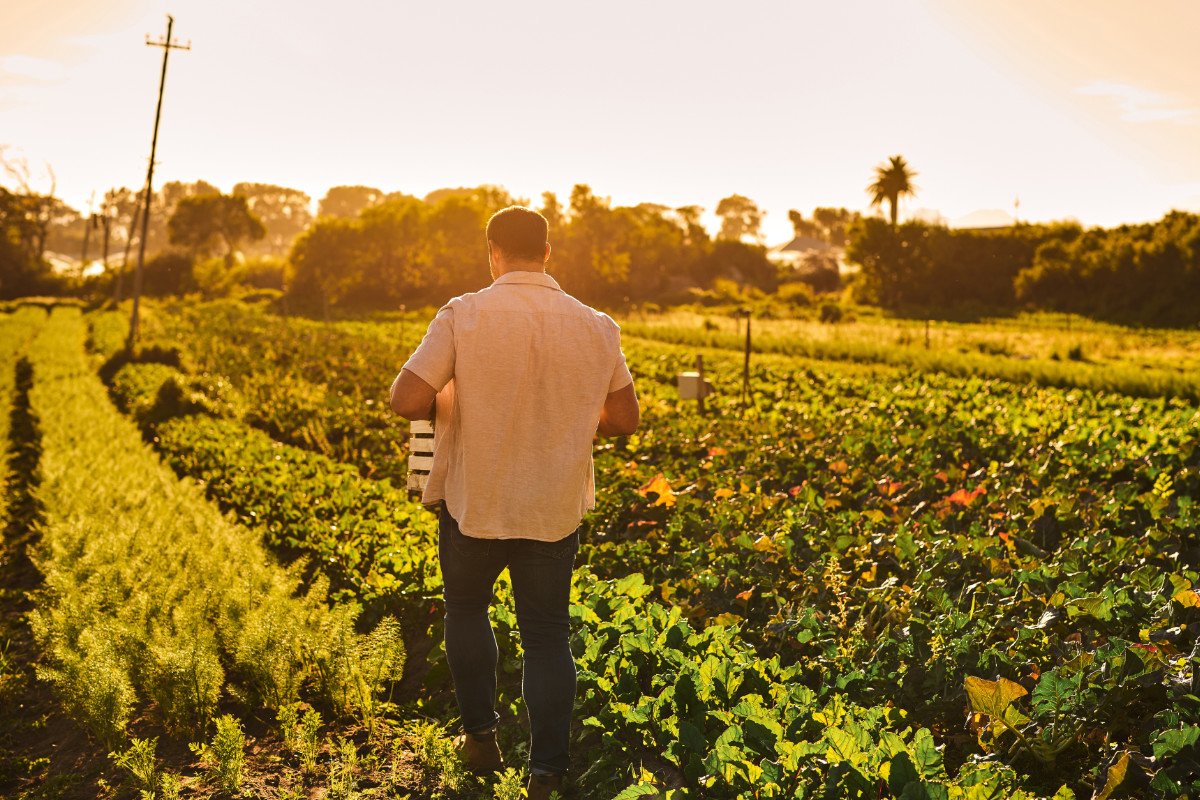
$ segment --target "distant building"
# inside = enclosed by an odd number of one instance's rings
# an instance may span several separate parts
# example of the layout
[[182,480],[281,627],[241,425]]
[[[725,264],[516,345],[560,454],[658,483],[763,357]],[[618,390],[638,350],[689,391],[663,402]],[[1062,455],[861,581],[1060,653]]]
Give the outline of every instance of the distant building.
[[846,263],[844,255],[844,248],[832,245],[822,240],[809,236],[797,236],[787,243],[768,249],[767,258],[781,267],[790,267],[800,275],[818,268],[832,261],[837,265],[838,273],[842,275],[857,271],[857,266]]
[[771,248],[768,252],[768,258],[777,264],[795,267],[807,257],[813,254],[825,254],[841,250],[821,240],[810,236],[797,236],[785,244]]
[[1014,225],[1016,221],[1010,213],[997,209],[984,209],[975,211],[957,218],[950,222],[950,227],[957,229],[969,229],[980,230],[1006,228]]

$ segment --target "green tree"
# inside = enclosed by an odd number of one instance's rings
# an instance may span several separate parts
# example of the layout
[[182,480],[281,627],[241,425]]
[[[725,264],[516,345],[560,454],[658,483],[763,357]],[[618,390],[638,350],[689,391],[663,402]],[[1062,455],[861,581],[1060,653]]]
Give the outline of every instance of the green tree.
[[437,271],[440,267],[433,256],[427,223],[428,205],[415,198],[404,196],[389,200],[364,210],[358,219],[362,237],[361,266],[362,284],[348,295],[349,299],[377,304],[381,299],[391,303],[408,302],[413,291],[443,282],[445,277]]
[[898,206],[901,198],[907,196],[915,196],[916,188],[911,180],[918,174],[911,170],[903,157],[898,154],[889,158],[887,162],[876,167],[875,180],[866,190],[871,196],[871,207],[878,207],[887,201],[890,211],[890,220],[893,227],[898,223]]
[[265,229],[261,221],[250,212],[246,198],[242,196],[217,194],[185,197],[179,201],[168,222],[169,239],[171,243],[189,248],[195,256],[204,255],[223,245],[226,266],[232,266],[235,252],[239,243],[245,240],[258,240],[264,237]]
[[838,247],[844,247],[847,242],[848,227],[859,217],[859,213],[844,208],[818,207],[813,210],[813,220],[821,229],[823,233],[822,238],[831,245]]
[[[182,199],[190,197],[215,196],[222,194],[217,187],[202,180],[190,183],[175,181],[164,183],[160,189],[152,195],[150,216],[146,239],[147,254],[152,254],[163,251],[170,242],[168,222]],[[140,236],[140,222],[136,232]]]
[[288,294],[300,304],[312,307],[319,306],[327,319],[331,307],[341,301],[350,291],[365,284],[363,268],[366,258],[364,237],[361,224],[357,221],[331,217],[322,217],[295,240],[289,258],[290,270]]
[[259,251],[275,255],[282,255],[286,253],[294,240],[312,222],[311,198],[300,190],[270,184],[252,183],[238,183],[233,187],[232,194],[245,197],[249,211],[263,223],[265,234]]
[[40,288],[50,275],[49,268],[38,254],[39,227],[35,211],[36,203],[30,201],[28,196],[0,187],[0,297],[10,298],[28,294],[37,294]]
[[741,241],[747,237],[756,242],[761,241],[761,225],[764,214],[752,200],[742,195],[734,194],[722,199],[718,204],[715,212],[721,219],[721,226],[718,239],[729,241]]
[[797,210],[789,210],[788,214],[789,220],[793,227],[794,236],[798,238],[803,237],[809,237],[817,239],[825,239],[825,234],[824,229],[814,220],[805,219],[802,213]]
[[546,218],[550,232],[552,236],[561,229],[565,221],[565,214],[562,206],[555,193],[547,191],[542,193],[542,205],[539,212]]
[[363,210],[382,201],[385,194],[377,188],[360,185],[342,185],[331,187],[320,201],[318,208],[318,217],[332,217],[350,219],[357,217]]

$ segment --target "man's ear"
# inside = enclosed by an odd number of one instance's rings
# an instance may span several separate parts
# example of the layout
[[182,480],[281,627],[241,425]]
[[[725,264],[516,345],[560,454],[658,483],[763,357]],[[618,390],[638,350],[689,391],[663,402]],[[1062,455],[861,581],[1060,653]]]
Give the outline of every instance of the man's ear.
[[551,253],[551,244],[547,241],[545,245],[545,252],[543,261],[544,265],[549,260]]

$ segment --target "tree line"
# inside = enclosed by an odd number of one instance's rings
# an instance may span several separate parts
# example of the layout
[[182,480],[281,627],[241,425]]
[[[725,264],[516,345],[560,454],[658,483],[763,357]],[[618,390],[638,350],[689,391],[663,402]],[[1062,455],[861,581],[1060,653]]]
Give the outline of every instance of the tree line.
[[[1200,322],[1200,217],[1175,211],[1155,223],[1088,230],[1075,223],[1021,224],[991,229],[959,230],[919,221],[898,222],[900,201],[916,192],[913,169],[899,155],[879,165],[866,194],[884,216],[864,216],[844,208],[818,207],[808,217],[794,209],[788,215],[799,243],[813,250],[797,264],[770,259],[761,234],[764,212],[749,198],[733,193],[713,209],[721,224],[713,236],[700,221],[705,209],[697,205],[673,207],[650,203],[619,207],[581,183],[563,200],[547,191],[536,205],[495,186],[444,188],[419,197],[358,184],[329,189],[312,214],[311,198],[302,191],[278,185],[242,182],[227,195],[205,181],[165,183],[152,197],[144,288],[153,295],[227,291],[236,284],[279,291],[292,309],[328,314],[334,308],[361,309],[439,304],[453,295],[484,287],[488,281],[482,230],[489,215],[509,204],[535,205],[550,223],[553,251],[549,269],[567,289],[587,302],[611,309],[649,303],[664,305],[710,299],[741,300],[778,291],[792,302],[843,288],[843,272],[857,270],[849,284],[852,299],[900,313],[935,317],[1009,313],[1024,308],[1066,311],[1134,324],[1189,325]],[[0,187],[0,298],[81,289],[120,297],[129,294],[126,265],[140,233],[140,193],[127,188],[111,189],[91,214],[69,208],[49,191],[35,191],[22,164],[3,163],[14,189]],[[107,273],[86,283],[51,274],[45,257],[52,252],[87,254],[89,235],[102,220],[113,263]]]
[[852,225],[846,258],[862,267],[854,288],[857,299],[897,312],[930,316],[991,313],[1004,314],[1025,308],[1069,312],[1125,324],[1161,326],[1188,326],[1200,323],[1200,215],[1174,211],[1154,223],[1086,229],[1076,223],[1020,224],[997,229],[959,230],[913,221],[894,226],[878,218],[864,218]]
[[[571,292],[585,301],[608,307],[634,303],[683,301],[692,288],[708,286],[721,277],[771,292],[780,282],[779,269],[769,260],[759,239],[762,214],[750,200],[736,195],[722,201],[722,232],[712,238],[699,220],[704,210],[698,206],[675,208],[649,203],[619,207],[584,184],[576,185],[564,203],[552,192],[543,193],[538,208],[550,224],[552,249],[550,270]],[[289,298],[306,307],[355,306],[438,303],[453,295],[482,288],[489,282],[482,231],[490,214],[513,203],[531,205],[497,186],[440,190],[420,199],[411,197],[383,198],[364,204],[357,214],[325,215],[297,239],[290,256]]]

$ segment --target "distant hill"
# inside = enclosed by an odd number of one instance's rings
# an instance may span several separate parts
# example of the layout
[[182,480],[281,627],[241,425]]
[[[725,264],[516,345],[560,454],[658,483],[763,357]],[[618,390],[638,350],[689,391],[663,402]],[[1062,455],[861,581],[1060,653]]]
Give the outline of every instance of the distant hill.
[[1013,225],[1015,220],[1011,213],[997,209],[986,209],[975,211],[954,219],[950,223],[950,228],[988,228],[1005,227]]

